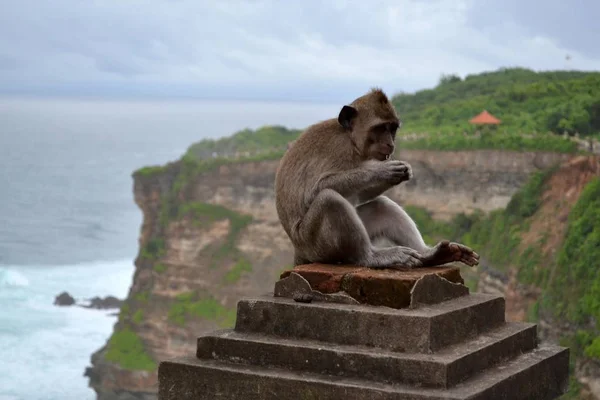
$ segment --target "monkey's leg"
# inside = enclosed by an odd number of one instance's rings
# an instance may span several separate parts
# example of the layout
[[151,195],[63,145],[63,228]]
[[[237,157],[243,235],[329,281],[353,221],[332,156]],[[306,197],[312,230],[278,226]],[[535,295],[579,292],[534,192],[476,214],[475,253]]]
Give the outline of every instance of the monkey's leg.
[[372,245],[367,232],[354,207],[340,194],[330,189],[324,189],[316,196],[304,218],[297,229],[298,238],[303,247],[301,257],[312,262],[354,264],[375,268],[383,268],[397,266],[413,268],[422,266],[421,255],[413,249],[403,246],[399,246],[377,249]]
[[445,240],[432,247],[426,245],[415,223],[402,207],[390,199],[384,196],[380,196],[370,202],[357,207],[357,212],[367,231],[371,241],[384,238],[399,246],[405,246],[416,250],[421,254],[424,266],[436,266],[455,261],[460,261],[470,266],[476,265],[480,256],[467,246]]

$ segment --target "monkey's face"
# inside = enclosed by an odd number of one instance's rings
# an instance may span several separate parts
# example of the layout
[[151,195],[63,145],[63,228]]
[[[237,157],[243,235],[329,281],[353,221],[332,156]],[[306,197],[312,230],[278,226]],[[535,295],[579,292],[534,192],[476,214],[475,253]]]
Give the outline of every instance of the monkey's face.
[[395,149],[395,142],[396,132],[399,127],[399,122],[395,121],[380,123],[369,128],[366,135],[364,154],[369,159],[376,159],[382,161],[389,159],[392,155]]
[[395,150],[395,143],[396,131],[400,126],[400,122],[393,106],[389,101],[386,95],[379,89],[373,89],[372,91],[356,99],[349,105],[343,106],[338,116],[338,122],[350,136],[355,148],[362,152],[361,156],[366,159],[376,159],[382,161],[389,159]]

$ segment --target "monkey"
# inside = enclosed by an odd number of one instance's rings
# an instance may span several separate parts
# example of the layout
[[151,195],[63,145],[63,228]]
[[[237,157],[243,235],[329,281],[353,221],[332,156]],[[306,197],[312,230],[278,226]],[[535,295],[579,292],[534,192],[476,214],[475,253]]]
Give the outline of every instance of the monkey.
[[[412,178],[412,169],[408,163],[392,159],[395,149],[396,134],[401,125],[399,117],[383,90],[376,87],[342,107],[337,117],[321,121],[307,127],[281,158],[275,174],[275,198],[277,215],[294,248],[293,266],[311,263],[357,265],[373,268],[414,268],[443,265],[457,260],[471,267],[479,263],[479,255],[465,245],[444,239],[432,247],[426,245],[416,224],[401,206],[383,194],[387,190]],[[377,242],[386,242],[385,246],[378,246]]]

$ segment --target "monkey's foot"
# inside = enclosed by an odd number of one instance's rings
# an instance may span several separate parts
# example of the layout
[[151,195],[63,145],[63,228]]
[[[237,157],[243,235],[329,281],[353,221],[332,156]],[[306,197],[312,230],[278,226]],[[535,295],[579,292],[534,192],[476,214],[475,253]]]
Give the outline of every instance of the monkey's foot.
[[440,242],[429,251],[423,254],[423,258],[422,259],[424,266],[436,266],[452,262],[459,261],[471,267],[477,265],[480,257],[478,254],[468,247],[459,243],[451,242],[447,240],[444,240]]

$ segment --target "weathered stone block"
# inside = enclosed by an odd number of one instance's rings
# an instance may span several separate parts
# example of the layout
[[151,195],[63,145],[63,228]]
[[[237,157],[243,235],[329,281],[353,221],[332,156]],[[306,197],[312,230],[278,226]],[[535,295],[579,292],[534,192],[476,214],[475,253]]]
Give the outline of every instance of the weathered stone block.
[[239,301],[235,328],[214,332],[198,339],[196,356],[161,363],[159,370],[159,400],[229,399],[233,400],[320,399],[436,400],[551,400],[565,393],[568,383],[569,349],[553,346],[538,346],[536,325],[505,321],[505,302],[502,296],[477,293],[469,294],[456,267],[400,271],[312,265],[298,267],[284,274],[275,286],[273,294]]
[[351,297],[344,292],[328,293],[323,293],[312,289],[309,282],[299,274],[292,272],[286,277],[276,282],[274,289],[274,296],[279,297],[286,297],[294,299],[295,301],[308,302],[317,301],[337,303],[348,304],[360,304],[357,300]]
[[[344,292],[361,303],[365,304],[395,308],[405,308],[411,305],[411,292],[417,281],[427,275],[433,274],[455,284],[464,284],[458,267],[441,267],[410,269],[375,269],[356,266],[316,264],[299,265],[281,274],[282,279],[287,277],[293,272],[298,274],[308,281],[312,289],[325,294]],[[461,292],[447,292],[443,300],[447,300],[453,297],[469,293],[467,288]]]
[[239,332],[252,332],[291,338],[320,340],[332,343],[343,344],[372,346],[399,352],[433,352],[445,346],[465,340],[485,331],[496,327],[505,322],[505,303],[503,297],[476,293],[438,304],[411,309],[396,309],[384,307],[323,303],[304,304],[295,302],[291,299],[267,296],[239,301],[235,330]]
[[504,360],[534,349],[537,344],[535,325],[523,323],[508,323],[481,336],[442,350],[434,354],[412,353],[397,353],[360,346],[339,345],[313,341],[276,338],[259,335],[239,333],[232,330],[224,330],[198,339],[197,358],[252,365],[277,367],[290,370],[316,373],[390,383],[405,383],[428,387],[450,387],[473,374]]
[[416,281],[411,290],[410,308],[415,308],[421,305],[431,304],[435,304],[458,297],[469,295],[469,289],[461,283],[455,283],[451,282],[437,274],[427,274]]
[[568,381],[568,350],[556,347],[542,347],[482,372],[472,378],[449,389],[437,389],[399,384],[389,384],[343,377],[262,367],[219,362],[212,360],[201,360],[192,357],[162,362],[159,367],[159,400],[212,400],[216,399],[241,400],[362,400],[366,399],[389,400],[501,400],[548,400],[556,398],[565,392]]

